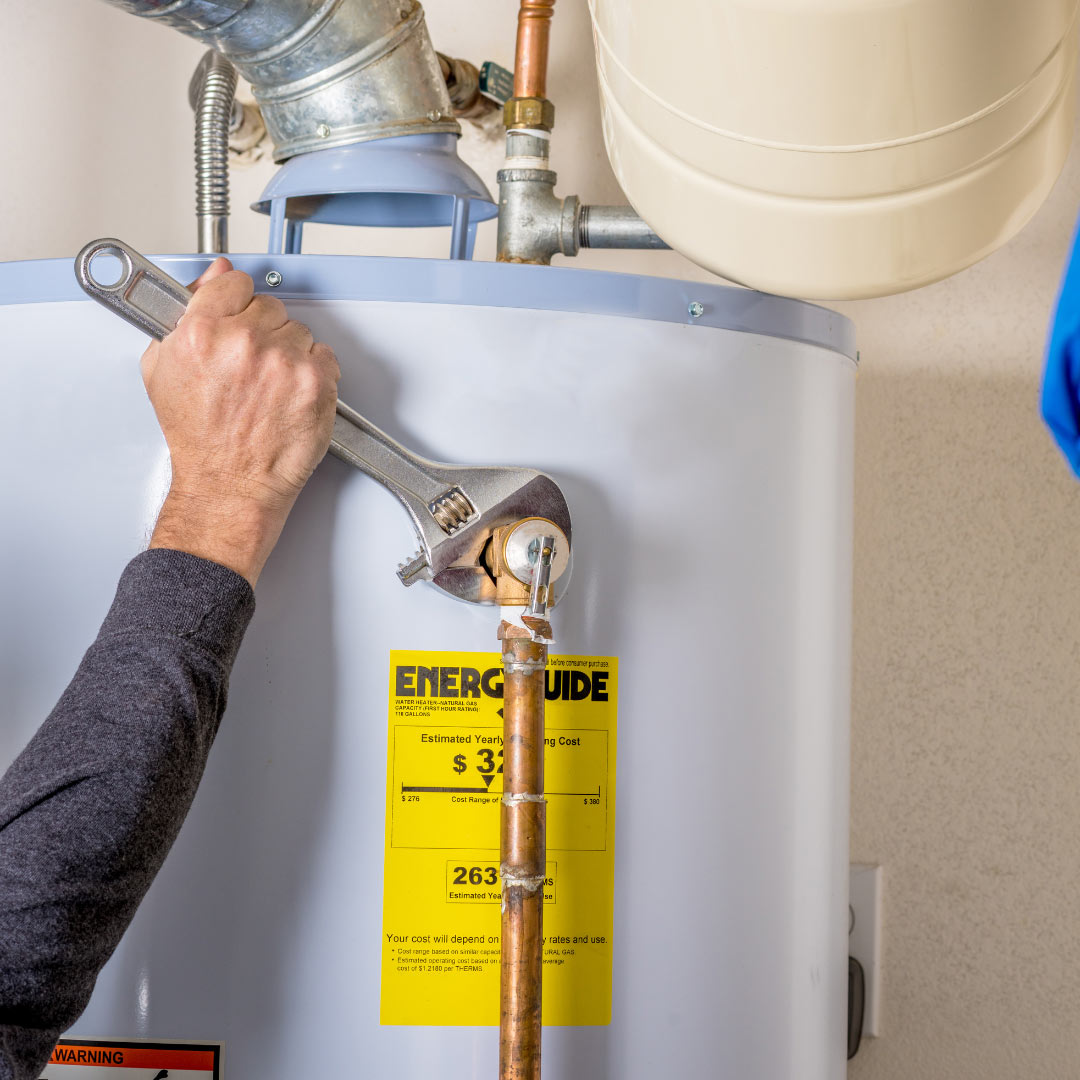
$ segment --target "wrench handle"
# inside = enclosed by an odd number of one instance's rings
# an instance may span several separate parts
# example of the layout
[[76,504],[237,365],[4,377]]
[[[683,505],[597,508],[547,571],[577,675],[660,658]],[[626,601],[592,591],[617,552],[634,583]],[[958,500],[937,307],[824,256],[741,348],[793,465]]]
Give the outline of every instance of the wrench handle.
[[389,490],[403,502],[419,525],[419,520],[410,502],[430,504],[448,490],[452,483],[438,474],[439,465],[415,455],[348,406],[338,400],[330,451],[341,460],[363,472]]
[[[160,341],[175,328],[193,295],[191,291],[165,273],[131,247],[114,238],[102,238],[86,245],[75,259],[75,273],[79,284],[89,296],[131,324]],[[122,268],[119,279],[110,284],[104,284],[93,276],[92,262],[100,256],[118,260]]]

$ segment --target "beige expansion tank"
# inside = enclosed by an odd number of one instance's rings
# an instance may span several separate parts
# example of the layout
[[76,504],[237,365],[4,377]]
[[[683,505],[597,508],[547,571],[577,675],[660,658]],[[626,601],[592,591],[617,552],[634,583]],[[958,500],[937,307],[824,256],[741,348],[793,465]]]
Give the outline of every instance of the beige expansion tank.
[[1076,0],[591,0],[604,130],[610,161],[631,203],[669,244],[709,270],[760,290],[809,298],[853,298],[889,294],[927,284],[964,268],[1002,245],[1029,220],[1049,191],[1064,161],[1073,129]]

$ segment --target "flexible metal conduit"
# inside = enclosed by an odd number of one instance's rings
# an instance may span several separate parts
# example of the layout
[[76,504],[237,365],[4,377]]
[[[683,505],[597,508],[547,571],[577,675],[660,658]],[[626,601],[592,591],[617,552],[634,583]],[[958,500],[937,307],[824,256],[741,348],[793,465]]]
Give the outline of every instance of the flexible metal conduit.
[[214,50],[208,50],[193,76],[189,89],[195,112],[195,149],[197,248],[199,252],[226,253],[228,249],[229,181],[229,137],[238,74],[231,63]]
[[107,0],[115,6],[174,28],[219,51],[250,83],[273,143],[276,162],[309,151],[397,135],[436,132],[459,133],[436,53],[431,45],[421,5],[415,0],[209,0]]

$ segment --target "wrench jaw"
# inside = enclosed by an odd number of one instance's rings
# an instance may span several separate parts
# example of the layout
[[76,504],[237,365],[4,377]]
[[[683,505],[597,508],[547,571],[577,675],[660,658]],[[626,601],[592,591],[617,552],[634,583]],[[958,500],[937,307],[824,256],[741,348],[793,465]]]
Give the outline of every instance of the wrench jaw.
[[464,602],[483,605],[494,605],[496,601],[496,585],[490,574],[482,567],[459,566],[447,568],[432,579],[432,584],[455,599]]
[[[427,579],[447,594],[465,602],[489,605],[496,604],[496,585],[483,560],[485,550],[495,530],[526,518],[537,517],[552,521],[571,542],[572,530],[569,509],[558,485],[547,475],[530,469],[489,467],[464,468],[446,467],[447,476],[475,509],[474,516],[448,533],[438,525],[429,507],[421,505],[418,499],[401,499],[412,518],[420,549],[414,558],[402,564],[398,571],[399,579],[407,586]],[[553,587],[551,604],[555,604],[569,582],[572,569],[572,562]]]
[[[466,566],[450,566],[432,578],[432,584],[455,599],[469,603],[483,605],[494,605],[498,603],[496,582],[484,566]],[[572,551],[569,555],[569,564],[557,582],[550,587],[549,607],[553,607],[558,603],[570,581],[573,569]],[[515,518],[505,524],[510,524],[519,519]]]

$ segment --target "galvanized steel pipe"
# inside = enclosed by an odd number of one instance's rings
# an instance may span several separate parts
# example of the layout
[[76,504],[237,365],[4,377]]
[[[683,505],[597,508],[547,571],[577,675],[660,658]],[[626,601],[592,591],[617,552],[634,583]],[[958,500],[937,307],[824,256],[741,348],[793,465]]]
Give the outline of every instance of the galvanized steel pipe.
[[581,205],[578,226],[580,247],[593,248],[636,249],[665,249],[669,247],[630,206]]
[[204,55],[193,77],[188,95],[194,98],[195,118],[195,162],[196,184],[197,246],[199,252],[226,253],[228,249],[229,181],[229,136],[238,73],[231,63],[213,49]]
[[113,5],[179,30],[219,51],[249,81],[275,148],[275,161],[311,151],[396,135],[435,132],[459,133],[440,66],[428,35],[422,5],[412,0],[110,0]]

